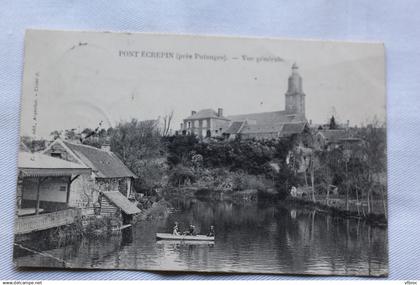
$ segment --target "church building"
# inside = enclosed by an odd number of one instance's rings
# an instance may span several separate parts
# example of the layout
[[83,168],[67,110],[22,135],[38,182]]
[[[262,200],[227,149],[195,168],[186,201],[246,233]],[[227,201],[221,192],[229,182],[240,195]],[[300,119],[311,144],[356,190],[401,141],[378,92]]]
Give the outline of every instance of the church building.
[[212,109],[204,109],[197,112],[192,111],[190,116],[184,119],[181,125],[181,130],[183,134],[195,134],[201,138],[208,137],[218,137],[222,136],[233,139],[239,136],[244,139],[266,139],[284,137],[290,136],[294,134],[298,134],[303,132],[307,126],[307,120],[305,114],[305,96],[302,86],[302,78],[299,74],[297,65],[293,63],[292,72],[288,79],[288,88],[285,94],[285,110],[270,112],[254,113],[224,116],[222,107],[217,112]]

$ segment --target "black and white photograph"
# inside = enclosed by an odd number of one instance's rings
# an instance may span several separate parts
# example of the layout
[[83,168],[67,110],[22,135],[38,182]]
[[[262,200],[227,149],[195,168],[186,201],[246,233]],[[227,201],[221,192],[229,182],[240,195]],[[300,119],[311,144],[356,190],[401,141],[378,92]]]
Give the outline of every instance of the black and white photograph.
[[68,269],[112,269],[186,272],[257,273],[307,275],[388,276],[388,241],[386,83],[384,44],[378,43],[163,34],[34,30],[26,30],[21,105],[13,262],[17,268]]

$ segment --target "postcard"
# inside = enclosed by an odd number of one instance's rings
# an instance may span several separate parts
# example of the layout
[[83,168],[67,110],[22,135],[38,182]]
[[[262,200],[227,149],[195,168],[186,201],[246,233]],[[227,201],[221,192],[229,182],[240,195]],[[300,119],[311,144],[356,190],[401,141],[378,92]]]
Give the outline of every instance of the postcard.
[[26,34],[21,105],[20,142],[16,199],[14,262],[17,268],[56,268],[145,270],[162,271],[374,276],[388,276],[387,204],[387,173],[385,55],[384,44],[263,38],[157,34],[29,30]]

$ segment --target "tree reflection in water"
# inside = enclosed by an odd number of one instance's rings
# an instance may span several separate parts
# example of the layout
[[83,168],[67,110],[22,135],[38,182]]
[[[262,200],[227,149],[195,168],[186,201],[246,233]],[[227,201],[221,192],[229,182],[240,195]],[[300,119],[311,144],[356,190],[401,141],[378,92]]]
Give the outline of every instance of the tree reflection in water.
[[[105,240],[86,240],[59,248],[42,250],[52,255],[61,257],[67,264],[60,264],[45,257],[35,256],[24,256],[15,259],[19,265],[34,265],[46,267],[71,267],[170,270],[216,271],[316,274],[381,275],[387,272],[388,261],[387,256],[387,235],[385,229],[371,227],[362,221],[338,218],[314,210],[302,209],[285,204],[262,200],[241,202],[194,199],[174,199],[170,201],[177,210],[165,219],[141,222],[125,233]],[[194,224],[199,232],[206,235],[211,225],[215,225],[216,233],[215,244],[176,243],[156,242],[155,236],[156,232],[171,232],[175,221],[179,222],[182,232],[190,224]]]

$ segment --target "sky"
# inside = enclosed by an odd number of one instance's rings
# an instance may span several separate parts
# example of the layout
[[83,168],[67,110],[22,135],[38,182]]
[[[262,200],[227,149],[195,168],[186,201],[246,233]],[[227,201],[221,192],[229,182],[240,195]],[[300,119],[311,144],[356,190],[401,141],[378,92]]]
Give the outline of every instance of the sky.
[[287,90],[287,80],[294,62],[299,66],[299,72],[303,79],[303,90],[306,95],[306,117],[314,123],[325,123],[333,114],[341,124],[349,120],[351,125],[362,125],[375,118],[385,122],[386,109],[385,62],[383,45],[378,43],[358,43],[305,40],[307,41],[254,38],[236,38],[230,37],[94,32],[75,32],[28,30],[25,39],[25,52],[21,112],[21,134],[46,139],[53,130],[96,128],[101,121],[104,128],[112,127],[121,122],[133,119],[143,120],[156,119],[174,111],[172,128],[177,131],[183,118],[189,116],[192,110],[224,108],[224,115],[229,115],[284,110],[284,95]]

